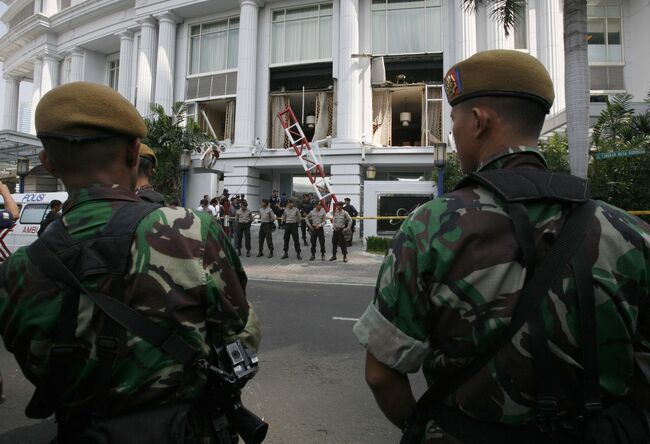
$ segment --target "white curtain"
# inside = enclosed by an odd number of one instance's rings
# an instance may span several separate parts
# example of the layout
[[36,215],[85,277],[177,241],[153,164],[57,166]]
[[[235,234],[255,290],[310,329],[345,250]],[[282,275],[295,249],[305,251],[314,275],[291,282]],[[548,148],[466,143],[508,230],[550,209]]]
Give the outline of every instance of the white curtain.
[[424,11],[422,7],[410,8],[404,8],[401,4],[397,3],[393,5],[389,4],[389,9],[387,13],[387,33],[391,36],[387,39],[388,49],[387,53],[394,54],[405,53],[424,52]]
[[[442,89],[438,87],[433,88],[429,87],[428,89],[425,87],[422,103],[422,129],[421,144],[424,146],[442,142]],[[426,135],[427,130],[429,136],[427,141]],[[429,101],[427,105],[427,93]]]
[[373,93],[373,128],[372,145],[391,146],[392,126],[392,102],[391,97],[392,91],[382,90],[375,90]]
[[226,105],[225,113],[224,136],[224,140],[229,139],[232,141],[234,137],[235,115],[236,101],[234,100],[227,100]]
[[329,121],[328,102],[327,92],[321,92],[317,93],[316,100],[316,121],[315,125],[314,134],[312,141],[324,139],[328,134]]
[[285,109],[289,104],[289,96],[283,95],[275,95],[271,97],[271,148],[285,148],[285,132],[277,116],[277,114]]
[[227,30],[223,31],[204,35],[201,36],[200,63],[200,73],[211,72],[226,69],[227,59]]

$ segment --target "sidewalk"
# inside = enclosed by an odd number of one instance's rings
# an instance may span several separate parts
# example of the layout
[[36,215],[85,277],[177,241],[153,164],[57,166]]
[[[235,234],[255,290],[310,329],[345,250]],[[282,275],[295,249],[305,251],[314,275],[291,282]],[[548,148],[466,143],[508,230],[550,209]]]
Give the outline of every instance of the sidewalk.
[[[243,240],[241,261],[247,274],[250,279],[274,281],[272,280],[317,283],[336,283],[366,285],[374,286],[383,257],[379,255],[367,253],[362,250],[362,243],[356,232],[352,247],[348,247],[347,264],[342,261],[343,257],[340,248],[337,254],[338,261],[329,262],[332,252],[332,236],[331,229],[325,231],[325,244],[326,250],[325,261],[321,261],[320,248],[317,243],[316,260],[310,262],[311,246],[305,247],[300,238],[302,260],[297,260],[292,239],[289,244],[289,259],[279,259],[283,254],[283,242],[284,230],[278,228],[273,232],[274,258],[266,258],[269,252],[265,244],[263,257],[257,258],[259,227],[254,225],[251,229],[251,258],[245,257],[246,252]],[[307,232],[307,242],[310,242],[309,232]]]

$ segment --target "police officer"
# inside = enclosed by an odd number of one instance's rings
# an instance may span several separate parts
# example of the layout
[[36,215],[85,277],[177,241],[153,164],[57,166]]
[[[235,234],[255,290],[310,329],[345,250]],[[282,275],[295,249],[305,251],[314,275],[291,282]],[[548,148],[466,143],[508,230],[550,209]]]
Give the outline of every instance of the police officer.
[[325,261],[325,247],[324,226],[327,219],[327,214],[323,208],[321,202],[317,201],[313,209],[309,213],[305,219],[311,233],[311,254],[310,261],[315,260],[316,244],[316,240],[318,239],[320,246],[321,256],[321,260]]
[[301,260],[301,251],[298,233],[298,226],[301,220],[300,212],[298,208],[295,207],[293,197],[287,200],[286,207],[283,212],[282,218],[285,231],[284,236],[284,253],[281,259],[285,259],[288,258],[289,241],[292,236],[297,259]]
[[[359,213],[356,209],[351,203],[351,199],[347,196],[344,200],[344,204],[343,209],[353,218],[357,217]],[[350,239],[347,243],[347,247],[352,245],[352,240],[355,230],[356,224],[356,220],[352,218],[352,223],[350,233]]]
[[153,150],[147,145],[141,142],[139,152],[138,179],[136,185],[136,193],[140,198],[149,202],[165,204],[163,195],[156,191],[150,181],[158,165],[158,160]]
[[[463,442],[467,443],[538,442],[602,442],[583,439],[596,419],[604,431],[618,420],[635,420],[633,405],[648,407],[648,402],[639,399],[649,388],[650,363],[645,343],[650,319],[646,276],[650,276],[650,227],[637,218],[602,202],[586,200],[586,182],[571,176],[551,176],[537,147],[538,136],[554,99],[553,84],[543,65],[530,55],[516,51],[500,50],[481,52],[451,67],[444,80],[461,167],[466,173],[477,172],[454,191],[419,207],[402,225],[380,270],[374,299],[353,330],[366,349],[366,378],[382,411],[392,423],[411,432],[422,416],[427,422],[421,438],[429,443]],[[416,406],[407,375],[421,369],[430,385],[430,394],[441,394],[434,404]],[[549,282],[535,277],[553,263],[545,260],[565,245],[580,240],[570,266],[565,258]],[[526,320],[529,327],[512,332],[507,329],[513,318],[523,319],[516,307],[526,307],[538,293],[527,291],[532,280],[543,298]],[[599,421],[612,404],[626,396],[623,413],[615,422]],[[489,356],[480,354],[491,347],[506,332],[511,334]],[[579,234],[565,242],[556,242],[565,228]],[[642,434],[648,429],[644,419],[637,423]],[[575,218],[587,216],[586,222],[576,228]],[[650,442],[647,435],[627,442]],[[581,334],[592,325],[598,333]],[[519,184],[514,190],[509,185],[513,179]],[[589,382],[596,392],[585,390]]]
[[20,212],[18,207],[12,196],[10,191],[6,185],[0,181],[0,194],[3,198],[4,208],[0,212],[0,229],[10,228],[19,217]]
[[337,202],[335,211],[331,217],[333,223],[332,246],[333,253],[329,261],[337,261],[337,248],[340,247],[343,255],[343,262],[347,262],[347,243],[345,239],[345,233],[350,231],[352,220],[349,214],[343,209],[345,203],[341,202]]
[[[84,286],[107,293],[129,305],[134,312],[176,332],[174,337],[201,350],[200,357],[213,345],[220,346],[239,334],[251,348],[259,343],[259,333],[245,295],[246,277],[234,250],[214,218],[182,208],[166,207],[150,210],[135,226],[123,251],[128,257],[104,258],[112,263],[126,262],[125,276],[107,274],[100,268],[92,268],[112,242],[104,243],[101,251],[93,243],[115,213],[143,207],[135,191],[140,140],[147,132],[144,121],[132,104],[110,88],[86,82],[74,82],[55,88],[42,97],[35,111],[36,132],[44,147],[38,156],[45,168],[64,183],[69,195],[64,207],[63,222],[55,222],[40,239],[71,270]],[[64,276],[51,277],[51,270],[23,247],[0,266],[0,315],[1,333],[7,349],[14,354],[26,377],[38,388],[25,413],[32,417],[41,418],[56,414],[59,444],[87,442],[79,437],[91,421],[151,413],[156,426],[130,430],[129,442],[158,442],[154,437],[165,424],[156,420],[161,404],[179,412],[188,412],[176,403],[193,400],[205,390],[206,371],[196,364],[182,365],[161,348],[169,350],[164,340],[157,346],[109,321],[103,310],[70,286],[69,279],[60,287],[54,283]],[[197,442],[217,442],[209,427],[211,420],[204,411],[192,410],[187,415]],[[69,259],[69,244],[85,243],[94,254],[92,262]]]
[[279,229],[281,226],[281,218],[280,199],[278,195],[278,190],[274,189],[271,196],[269,200],[270,206],[274,213],[275,213]]
[[236,211],[236,215],[235,217],[238,229],[237,236],[237,251],[239,256],[241,256],[242,238],[245,238],[246,257],[250,257],[251,242],[250,237],[250,231],[252,220],[252,212],[248,208],[248,204],[246,200],[242,200],[240,208]]
[[309,195],[310,194],[303,194],[303,199],[299,206],[300,213],[302,218],[301,223],[301,230],[303,242],[304,246],[308,246],[306,235],[307,227],[307,223],[306,219],[307,215],[311,212],[314,207],[314,205]]
[[264,241],[266,241],[269,251],[268,258],[272,258],[274,249],[272,237],[273,226],[276,219],[276,216],[269,204],[269,199],[262,199],[262,205],[259,210],[260,221],[259,242],[259,251],[257,257],[262,257],[263,253]]

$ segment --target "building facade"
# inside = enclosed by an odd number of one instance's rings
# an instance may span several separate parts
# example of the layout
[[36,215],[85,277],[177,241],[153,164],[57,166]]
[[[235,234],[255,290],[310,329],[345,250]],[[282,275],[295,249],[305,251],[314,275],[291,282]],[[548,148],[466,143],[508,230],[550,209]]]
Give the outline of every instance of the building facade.
[[[554,80],[557,98],[545,127],[549,132],[564,126],[564,56],[561,0],[530,0],[514,31],[506,36],[501,26],[490,18],[491,10],[466,11],[458,1],[430,0],[238,0],[3,0],[8,7],[2,18],[8,29],[0,41],[0,58],[4,63],[5,95],[3,128],[18,130],[20,88],[32,83],[32,110],[44,93],[61,83],[83,80],[105,84],[122,93],[146,117],[153,102],[169,110],[175,101],[186,102],[189,116],[217,139],[232,142],[213,168],[204,168],[196,154],[189,180],[189,205],[195,205],[203,194],[215,195],[228,188],[231,194],[245,194],[253,210],[274,188],[289,195],[309,191],[306,176],[283,131],[276,114],[290,105],[310,140],[322,140],[320,152],[334,191],[339,198],[350,197],[357,208],[365,208],[365,198],[374,200],[368,208],[378,208],[377,195],[408,194],[408,186],[394,184],[428,178],[433,168],[431,144],[448,141],[450,111],[442,95],[442,78],[448,67],[480,50],[506,48],[528,52],[542,61]],[[650,71],[649,1],[645,0],[589,1],[589,51],[593,102],[598,102],[613,93],[628,92],[641,102],[650,88],[646,73]],[[370,165],[376,172],[371,195],[365,196],[364,187]],[[420,183],[416,194],[423,195]]]

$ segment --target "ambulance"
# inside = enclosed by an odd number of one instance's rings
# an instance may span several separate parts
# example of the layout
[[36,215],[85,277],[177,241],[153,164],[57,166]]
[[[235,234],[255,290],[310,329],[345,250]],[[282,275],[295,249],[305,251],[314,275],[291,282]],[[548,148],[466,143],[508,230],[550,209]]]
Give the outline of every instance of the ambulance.
[[[0,262],[4,261],[12,253],[22,246],[30,245],[37,238],[37,234],[41,223],[49,211],[50,204],[52,200],[66,201],[68,197],[68,192],[49,192],[47,193],[34,193],[12,194],[12,196],[18,206],[20,211],[20,215],[18,219],[12,227],[0,230]],[[0,207],[4,209],[4,201],[0,195]]]

